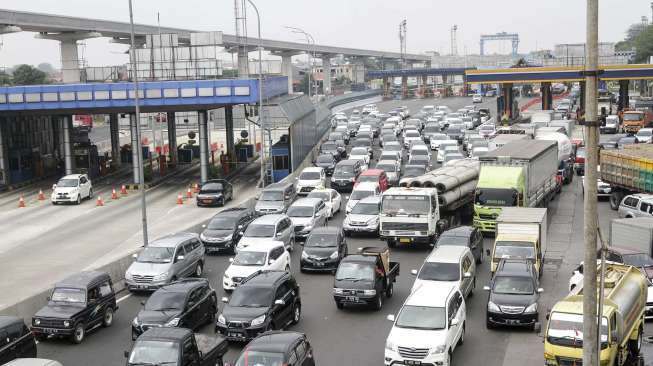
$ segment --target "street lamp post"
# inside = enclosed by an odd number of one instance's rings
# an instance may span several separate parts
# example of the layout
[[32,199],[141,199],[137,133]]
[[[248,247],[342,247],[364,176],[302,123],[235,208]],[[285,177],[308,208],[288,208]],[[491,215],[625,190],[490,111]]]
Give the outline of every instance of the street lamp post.
[[141,199],[141,208],[143,240],[143,245],[148,246],[147,214],[146,205],[143,158],[143,153],[141,145],[140,105],[139,94],[139,86],[138,69],[136,61],[135,46],[135,36],[133,14],[132,0],[128,0],[129,7],[130,27],[130,39],[131,43],[130,48],[130,61],[132,65],[133,75],[135,110],[136,136],[137,146],[132,146],[132,149],[137,149],[138,162],[136,162],[139,166],[139,187]]
[[256,6],[251,0],[247,0],[248,2],[254,9],[257,17],[258,43],[259,82],[259,108],[258,113],[261,132],[261,180],[261,188],[265,187],[265,169],[266,171],[265,162],[265,130],[263,116],[263,84],[262,61],[262,49],[261,26],[259,11]]
[[[312,47],[313,53],[312,58],[315,58],[316,52],[315,40],[313,36],[307,32],[300,28],[287,26],[284,28],[290,29],[294,33],[298,33],[303,34],[306,38],[307,44]],[[311,83],[312,65],[311,52],[308,52],[309,59],[308,76],[308,85],[307,90],[309,99],[311,96]],[[314,95],[318,96],[317,95],[317,90],[316,88]]]

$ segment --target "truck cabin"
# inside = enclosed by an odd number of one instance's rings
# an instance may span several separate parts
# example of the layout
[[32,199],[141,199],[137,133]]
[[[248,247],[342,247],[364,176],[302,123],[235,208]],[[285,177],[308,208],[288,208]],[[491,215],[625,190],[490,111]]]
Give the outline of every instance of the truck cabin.
[[[552,345],[565,347],[582,348],[583,332],[583,317],[582,313],[576,313],[575,306],[571,306],[568,313],[564,306],[560,306],[559,311],[552,311],[548,316],[548,327],[546,331],[546,341]],[[616,318],[614,313],[610,315],[605,313],[602,318],[601,335],[601,349],[606,349],[608,346],[608,335],[613,328],[616,333]],[[582,300],[579,300],[579,304],[582,304]],[[610,316],[610,321],[608,321],[608,316]],[[607,326],[610,323],[612,327]]]
[[385,271],[380,256],[362,255],[357,254],[345,257],[340,264],[335,276],[335,281],[373,281],[378,277],[385,277]]
[[513,207],[520,206],[522,196],[518,190],[514,188],[478,188],[475,192],[475,203],[482,206],[503,207]]
[[400,216],[419,217],[433,212],[439,207],[436,195],[420,194],[416,190],[415,194],[408,195],[384,194],[382,198],[382,214],[389,216]]

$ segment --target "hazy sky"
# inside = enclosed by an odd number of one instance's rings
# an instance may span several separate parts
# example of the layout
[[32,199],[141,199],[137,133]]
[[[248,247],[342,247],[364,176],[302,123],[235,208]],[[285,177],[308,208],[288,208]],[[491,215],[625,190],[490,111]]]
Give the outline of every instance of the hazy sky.
[[[453,24],[458,24],[458,53],[479,53],[479,35],[504,31],[518,33],[520,37],[520,52],[526,52],[535,49],[552,48],[555,43],[585,42],[585,1],[581,0],[459,0],[455,1],[427,0],[254,0],[261,12],[263,37],[295,41],[301,40],[297,35],[289,32],[284,26],[300,27],[311,33],[320,44],[393,51],[399,51],[398,24],[404,17],[408,22],[407,39],[408,52],[417,53],[434,50],[447,54],[450,48],[450,29]],[[227,33],[234,33],[234,0],[186,0],[182,1],[162,0],[134,0],[135,22],[156,25],[156,13],[160,12],[161,24],[165,26],[202,30],[221,30]],[[128,21],[128,0],[1,0],[0,8],[122,21]],[[34,39],[34,33],[0,35],[0,67],[22,63],[35,64],[47,62],[60,67],[58,42]],[[617,41],[623,39],[626,28],[631,24],[640,21],[641,16],[651,17],[650,0],[600,0],[600,41]],[[107,39],[86,40],[80,52],[90,65],[95,66],[126,63],[124,52],[127,46],[110,44]],[[487,45],[487,52],[510,53],[509,42],[494,42]],[[249,11],[249,35],[256,35],[255,12]]]

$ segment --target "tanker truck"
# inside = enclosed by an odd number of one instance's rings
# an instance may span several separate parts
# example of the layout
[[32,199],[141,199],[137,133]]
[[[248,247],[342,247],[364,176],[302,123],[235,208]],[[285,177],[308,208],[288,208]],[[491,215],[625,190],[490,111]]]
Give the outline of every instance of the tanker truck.
[[[629,360],[638,359],[641,348],[648,280],[644,274],[637,268],[623,264],[605,263],[605,278],[604,303],[601,319],[601,337],[600,365],[607,365],[624,366]],[[581,284],[575,288],[563,299],[557,302],[547,316],[548,323],[544,335],[544,353],[545,365],[551,366],[558,365],[582,365],[583,350],[583,289]],[[600,263],[598,271],[600,274]]]

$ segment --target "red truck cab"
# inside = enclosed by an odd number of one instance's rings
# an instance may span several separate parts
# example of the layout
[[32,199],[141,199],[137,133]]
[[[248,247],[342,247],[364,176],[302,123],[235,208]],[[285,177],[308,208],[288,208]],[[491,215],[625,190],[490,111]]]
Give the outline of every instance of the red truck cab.
[[361,173],[355,183],[354,187],[361,182],[373,182],[378,183],[381,193],[388,189],[388,179],[386,174],[384,170],[378,169],[368,169]]

